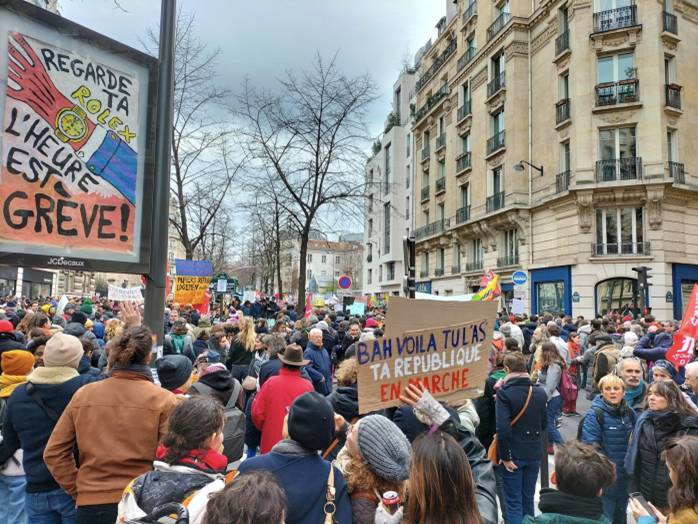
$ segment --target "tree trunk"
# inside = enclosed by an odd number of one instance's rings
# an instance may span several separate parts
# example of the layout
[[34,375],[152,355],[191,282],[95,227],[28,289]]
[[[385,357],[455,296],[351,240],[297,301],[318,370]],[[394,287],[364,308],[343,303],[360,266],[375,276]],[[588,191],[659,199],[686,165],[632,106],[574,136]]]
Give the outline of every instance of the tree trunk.
[[283,288],[281,272],[281,257],[280,234],[279,213],[278,198],[275,202],[275,222],[274,235],[276,271],[278,284],[278,293],[279,299],[282,299],[283,292]]
[[305,299],[306,276],[307,256],[307,252],[310,229],[310,224],[306,222],[306,223],[301,234],[300,253],[299,269],[297,293],[297,300],[299,307],[304,307]]

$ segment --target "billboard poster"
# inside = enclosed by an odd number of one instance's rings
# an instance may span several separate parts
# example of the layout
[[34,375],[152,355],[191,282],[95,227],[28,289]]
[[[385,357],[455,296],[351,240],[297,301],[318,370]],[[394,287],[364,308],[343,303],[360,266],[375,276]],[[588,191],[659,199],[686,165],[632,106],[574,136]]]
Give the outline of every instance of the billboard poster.
[[0,22],[0,38],[6,50],[0,61],[0,85],[4,85],[0,140],[0,251],[33,257],[43,255],[42,260],[27,260],[37,265],[85,268],[103,268],[139,271],[135,265],[144,265],[148,239],[143,237],[144,227],[149,231],[150,218],[145,212],[151,192],[146,190],[146,146],[148,142],[150,66],[110,50],[114,43],[105,38],[103,42],[87,41],[26,20]]

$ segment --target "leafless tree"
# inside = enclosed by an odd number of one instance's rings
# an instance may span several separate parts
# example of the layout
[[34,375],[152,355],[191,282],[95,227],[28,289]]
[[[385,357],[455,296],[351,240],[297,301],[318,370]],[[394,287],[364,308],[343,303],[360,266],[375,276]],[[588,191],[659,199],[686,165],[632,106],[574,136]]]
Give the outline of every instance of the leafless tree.
[[339,71],[335,56],[328,62],[318,55],[310,70],[297,76],[289,72],[280,81],[280,92],[275,95],[257,90],[246,83],[237,98],[236,115],[241,121],[240,137],[246,146],[249,157],[262,167],[271,170],[282,186],[284,198],[278,203],[290,220],[300,239],[299,274],[297,292],[298,300],[303,301],[306,284],[306,257],[309,235],[316,222],[324,212],[341,213],[355,215],[364,194],[363,172],[366,158],[364,150],[369,140],[365,119],[367,109],[376,98],[374,85],[368,74],[349,78]]
[[[208,252],[211,248],[208,244],[216,235],[210,231],[225,220],[217,215],[223,213],[235,177],[242,167],[242,160],[236,157],[230,126],[226,122],[214,117],[213,113],[224,114],[220,109],[229,99],[230,92],[216,88],[216,64],[220,49],[211,50],[195,36],[195,15],[183,13],[180,9],[177,16],[175,48],[174,113],[172,133],[172,162],[170,192],[176,203],[176,213],[170,217],[170,223],[175,228],[189,260],[199,253]],[[150,30],[144,47],[157,49],[158,37],[154,30]]]

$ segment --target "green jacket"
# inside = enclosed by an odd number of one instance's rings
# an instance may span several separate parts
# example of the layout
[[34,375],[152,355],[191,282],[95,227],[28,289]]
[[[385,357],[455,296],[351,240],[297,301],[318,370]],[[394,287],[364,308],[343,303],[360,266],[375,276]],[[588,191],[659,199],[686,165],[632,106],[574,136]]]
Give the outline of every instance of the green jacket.
[[527,516],[523,519],[523,524],[612,524],[604,515],[597,519],[592,519],[588,518],[571,516],[555,513],[545,513],[535,517]]

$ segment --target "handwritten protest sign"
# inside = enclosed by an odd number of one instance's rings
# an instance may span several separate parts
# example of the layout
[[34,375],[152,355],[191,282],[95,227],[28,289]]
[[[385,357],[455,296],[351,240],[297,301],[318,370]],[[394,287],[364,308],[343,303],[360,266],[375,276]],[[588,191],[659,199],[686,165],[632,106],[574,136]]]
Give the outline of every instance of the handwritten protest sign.
[[140,287],[123,288],[119,286],[109,285],[108,288],[108,300],[143,302],[143,296]]
[[449,402],[461,402],[466,399],[481,396],[488,371],[488,358],[497,306],[496,302],[446,302],[422,300],[418,301],[392,296],[386,318],[386,332],[382,339],[357,343],[359,408],[361,414],[389,407],[400,405],[399,397],[409,383],[422,383],[437,399]]
[[194,305],[204,303],[207,299],[207,293],[213,273],[213,269],[210,261],[175,260],[176,273],[174,301],[181,304],[190,304]]

